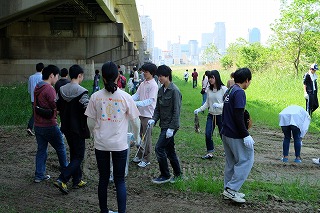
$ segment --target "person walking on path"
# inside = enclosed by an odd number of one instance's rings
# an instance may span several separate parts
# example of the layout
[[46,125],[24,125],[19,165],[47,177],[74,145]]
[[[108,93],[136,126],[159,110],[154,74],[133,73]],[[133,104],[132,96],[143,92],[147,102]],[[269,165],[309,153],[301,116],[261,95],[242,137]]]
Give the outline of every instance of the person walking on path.
[[62,170],[58,178],[53,184],[64,194],[68,194],[69,192],[67,184],[71,177],[73,183],[72,188],[77,189],[85,186],[87,183],[82,180],[82,175],[81,164],[84,158],[85,150],[85,139],[90,138],[90,133],[87,124],[87,118],[84,114],[89,101],[88,90],[81,86],[80,85],[84,78],[84,69],[78,65],[72,65],[69,70],[71,82],[61,87],[58,94],[57,104],[57,108],[60,114],[61,122],[61,130],[64,134],[67,140],[69,146],[70,158],[70,162],[66,168]]
[[157,70],[157,66],[152,63],[145,63],[141,68],[144,74],[145,79],[138,88],[137,92],[132,96],[132,97],[136,104],[139,110],[140,114],[140,119],[141,123],[140,134],[141,138],[145,134],[144,142],[144,148],[140,148],[139,151],[133,161],[134,162],[138,163],[138,166],[144,168],[150,164],[150,157],[152,149],[152,132],[151,128],[148,128],[148,122],[153,116],[156,105],[158,89],[158,85],[153,77]]
[[56,82],[55,86],[54,86],[57,93],[58,94],[60,87],[65,85],[71,81],[68,78],[68,73],[69,75],[68,69],[64,68],[63,69],[62,68],[60,72],[60,76],[61,78]]
[[104,85],[104,89],[98,91],[91,96],[85,113],[88,117],[88,124],[90,131],[93,136],[96,159],[99,173],[99,178],[98,193],[100,212],[103,213],[113,213],[108,208],[107,202],[108,200],[107,192],[108,188],[110,173],[110,152],[112,156],[112,160],[114,181],[116,189],[118,209],[118,213],[125,213],[127,196],[125,178],[125,170],[127,159],[128,146],[127,139],[127,133],[129,120],[132,120],[133,133],[135,138],[139,138],[139,131],[140,123],[139,116],[140,114],[131,96],[123,90],[118,89],[117,82],[119,75],[117,65],[109,61],[102,65],[102,74]]
[[318,87],[317,86],[317,79],[316,70],[318,70],[318,65],[314,63],[314,64],[311,65],[308,72],[304,74],[303,81],[304,87],[303,85],[304,92],[304,96],[306,100],[306,111],[310,114],[308,115],[312,116],[312,114],[319,106],[317,94]]
[[[173,182],[182,176],[179,160],[176,153],[175,148],[174,137],[179,128],[180,124],[180,116],[182,96],[178,88],[172,81],[172,70],[167,65],[162,65],[157,68],[157,73],[159,77],[159,81],[164,85],[158,90],[157,102],[153,117],[148,122],[149,125],[152,126],[160,119],[159,127],[160,125],[161,130],[155,149],[156,156],[159,164],[160,174],[158,177],[153,179],[152,182],[158,184],[169,182]],[[171,179],[170,170],[169,172],[167,157],[170,162],[173,169],[174,176]]]
[[[36,165],[34,182],[37,183],[41,182],[42,180],[46,180],[50,179],[50,175],[46,175],[46,162],[48,155],[48,141],[55,150],[58,156],[60,167],[62,170],[68,166],[68,163],[66,155],[66,150],[62,134],[58,126],[56,116],[57,116],[56,103],[56,93],[53,85],[57,82],[60,70],[59,68],[53,65],[49,65],[43,69],[42,73],[42,77],[43,81],[40,82],[36,85],[34,93],[35,98],[34,107],[34,125],[35,133],[37,144],[36,161]],[[44,111],[50,111],[50,117],[46,117],[36,110],[36,106],[47,110]]]
[[282,110],[279,114],[279,126],[281,126],[282,131],[284,135],[283,144],[283,158],[281,159],[284,163],[288,162],[289,149],[291,137],[292,135],[294,142],[295,158],[294,162],[299,163],[301,163],[301,159],[300,155],[301,151],[301,145],[302,141],[301,140],[305,135],[307,133],[310,122],[310,117],[307,111],[301,107],[295,105],[291,105]]
[[205,138],[207,151],[207,154],[202,157],[202,159],[213,159],[214,145],[212,138],[213,133],[216,126],[218,126],[220,138],[221,137],[220,133],[222,126],[222,120],[223,98],[225,93],[228,88],[222,83],[219,72],[217,70],[213,70],[208,73],[208,79],[209,85],[208,94],[205,103],[199,108],[194,111],[195,115],[196,114],[209,108],[209,112],[207,118],[205,134]]
[[188,82],[189,74],[188,69],[186,69],[186,71],[184,73],[184,78],[185,82]]
[[208,73],[209,75],[210,71],[205,71],[205,74],[203,75],[202,84],[202,92],[201,90],[202,98],[202,105],[206,102],[207,96],[207,92],[210,85],[208,79]]
[[193,81],[193,88],[196,88],[197,86],[197,82],[198,74],[196,70],[196,68],[194,68],[193,71],[192,75]]
[[33,130],[34,124],[34,90],[37,84],[42,81],[42,73],[41,73],[44,67],[44,65],[43,63],[40,63],[36,64],[36,73],[35,73],[29,77],[28,82],[28,92],[30,95],[32,107],[32,114],[29,120],[27,127],[27,131],[28,135],[33,136],[34,136]]
[[254,162],[254,141],[247,130],[244,119],[244,115],[246,103],[246,96],[244,91],[248,88],[251,82],[252,75],[250,70],[247,68],[239,68],[234,75],[235,85],[228,90],[225,95],[222,116],[222,131],[221,129],[222,138],[225,154],[224,184],[223,196],[238,203],[243,203],[247,200],[244,200],[245,194],[238,192],[247,178],[250,172]]

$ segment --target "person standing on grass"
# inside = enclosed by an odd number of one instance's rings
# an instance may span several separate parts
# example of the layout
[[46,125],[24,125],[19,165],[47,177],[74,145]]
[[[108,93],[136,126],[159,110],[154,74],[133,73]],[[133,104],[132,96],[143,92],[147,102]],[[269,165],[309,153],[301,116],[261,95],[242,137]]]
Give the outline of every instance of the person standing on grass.
[[318,70],[318,65],[314,63],[314,64],[311,65],[308,72],[304,74],[303,81],[304,87],[303,85],[304,92],[304,96],[306,100],[306,111],[310,114],[308,115],[312,116],[312,114],[319,106],[317,94],[318,87],[317,86],[317,76],[315,72]]
[[57,116],[56,103],[56,93],[53,85],[57,82],[60,70],[59,68],[53,65],[49,65],[43,69],[42,73],[42,77],[43,81],[40,82],[36,85],[34,93],[35,100],[34,101],[34,107],[39,106],[46,109],[50,109],[53,111],[53,115],[49,118],[45,117],[42,115],[38,114],[36,110],[34,112],[34,126],[37,144],[36,161],[36,166],[34,182],[37,183],[41,182],[42,180],[46,180],[50,179],[50,175],[46,175],[46,162],[48,154],[48,141],[56,151],[59,161],[60,169],[65,169],[68,165],[66,154],[66,150],[62,134],[58,126],[56,116]]
[[295,154],[296,158],[295,158],[294,162],[299,163],[301,163],[301,159],[300,155],[301,149],[301,145],[302,141],[301,140],[305,135],[307,133],[310,122],[310,117],[307,111],[302,108],[302,107],[294,105],[290,106],[289,106],[282,110],[279,114],[279,126],[281,126],[282,131],[284,135],[283,144],[283,157],[281,160],[284,162],[288,162],[288,158],[290,142],[292,136],[294,140],[294,146]]
[[[160,173],[159,177],[152,180],[153,183],[159,184],[169,182],[173,182],[182,176],[179,160],[176,153],[175,148],[174,137],[179,128],[180,124],[180,116],[182,96],[178,88],[172,81],[172,70],[167,65],[162,65],[157,68],[157,73],[160,83],[164,85],[158,90],[157,102],[153,117],[148,121],[148,125],[153,126],[160,119],[159,127],[160,125],[161,130],[155,149],[156,156],[159,164]],[[173,169],[174,177],[170,179],[170,170],[169,172],[167,157],[170,162]]]
[[207,96],[207,92],[210,85],[208,79],[208,74],[211,72],[209,71],[205,71],[205,74],[203,75],[202,84],[202,91],[203,89],[204,93],[202,93],[202,105],[206,102]]
[[185,82],[188,82],[189,74],[188,69],[186,69],[186,71],[184,73],[184,78]]
[[54,86],[57,93],[58,94],[60,87],[65,85],[71,81],[68,78],[68,74],[69,74],[67,69],[66,68],[62,68],[64,69],[61,69],[60,74],[61,78],[56,82],[55,86]]
[[42,81],[42,73],[41,73],[44,67],[44,65],[43,63],[39,63],[37,64],[36,65],[36,73],[35,73],[29,77],[28,82],[28,92],[30,95],[32,107],[32,114],[29,120],[27,127],[27,131],[28,135],[33,136],[34,136],[33,130],[34,124],[34,90],[37,84],[38,83]]
[[99,90],[100,90],[99,82],[100,80],[100,73],[99,75],[100,71],[99,70],[95,70],[95,74],[93,84],[93,89],[92,94]]
[[68,194],[69,192],[67,184],[71,177],[73,183],[72,188],[77,189],[85,186],[87,183],[82,180],[82,175],[81,164],[84,158],[85,150],[85,139],[90,138],[90,133],[87,124],[87,118],[84,114],[89,101],[88,90],[81,86],[80,85],[84,78],[84,69],[78,65],[74,65],[70,67],[69,72],[71,82],[61,87],[58,94],[57,104],[57,108],[60,114],[61,122],[61,130],[64,134],[67,140],[69,146],[70,158],[70,164],[63,170],[62,170],[58,178],[53,184],[64,194]]
[[153,116],[156,105],[158,89],[158,85],[153,77],[157,70],[157,66],[152,63],[146,63],[140,68],[144,74],[145,79],[140,85],[136,93],[132,97],[136,104],[139,110],[140,114],[141,127],[140,128],[140,134],[141,138],[146,133],[143,144],[145,144],[144,151],[141,148],[132,162],[138,163],[138,166],[144,168],[150,164],[150,157],[152,149],[152,139],[151,128],[148,128],[148,122]]
[[197,82],[198,74],[196,70],[196,68],[194,68],[193,71],[192,75],[193,81],[193,88],[196,88],[197,86]]
[[223,98],[225,93],[228,88],[222,83],[219,72],[217,70],[213,70],[208,73],[208,77],[209,87],[207,97],[205,103],[199,108],[194,111],[195,115],[196,114],[209,108],[209,112],[207,118],[205,136],[206,142],[207,154],[202,157],[202,159],[213,159],[214,145],[212,138],[213,133],[216,126],[218,126],[220,138],[221,137],[220,133],[222,126],[222,120]]
[[110,152],[112,156],[113,173],[117,196],[118,212],[121,213],[126,213],[126,203],[127,197],[126,193],[125,170],[127,159],[128,146],[127,139],[127,133],[129,120],[132,120],[133,133],[135,138],[139,138],[139,131],[140,123],[139,116],[140,114],[131,96],[117,87],[117,82],[119,75],[117,65],[109,61],[102,65],[102,75],[105,88],[93,94],[90,98],[88,106],[84,114],[88,116],[88,125],[94,140],[95,153],[96,157],[99,174],[98,194],[100,210],[101,213],[112,213],[107,206],[108,199],[107,195],[110,173]]
[[244,194],[239,192],[239,191],[250,172],[254,162],[254,141],[247,130],[244,119],[244,112],[246,104],[246,96],[244,91],[248,88],[251,82],[252,75],[250,70],[247,68],[239,68],[234,74],[235,85],[228,90],[225,95],[222,116],[222,131],[221,129],[222,138],[225,154],[224,184],[223,196],[238,203],[245,203]]

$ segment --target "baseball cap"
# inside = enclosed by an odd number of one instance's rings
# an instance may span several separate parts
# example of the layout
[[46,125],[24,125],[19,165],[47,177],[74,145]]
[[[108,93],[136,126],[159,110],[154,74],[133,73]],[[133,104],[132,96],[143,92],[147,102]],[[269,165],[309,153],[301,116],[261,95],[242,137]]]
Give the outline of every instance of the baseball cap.
[[318,65],[315,63],[314,63],[309,67],[314,70],[318,70]]

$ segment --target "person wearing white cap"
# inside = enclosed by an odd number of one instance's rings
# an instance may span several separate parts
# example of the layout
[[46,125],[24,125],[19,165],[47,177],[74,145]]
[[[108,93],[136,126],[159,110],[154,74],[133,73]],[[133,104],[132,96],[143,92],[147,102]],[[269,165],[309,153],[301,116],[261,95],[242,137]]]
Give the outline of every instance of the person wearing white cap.
[[310,67],[309,71],[305,74],[303,78],[303,82],[304,86],[303,85],[304,93],[304,97],[306,100],[306,111],[310,114],[308,115],[312,116],[312,112],[314,112],[319,106],[317,95],[317,89],[318,91],[317,83],[317,79],[316,70],[318,70],[318,65],[314,63],[310,66]]

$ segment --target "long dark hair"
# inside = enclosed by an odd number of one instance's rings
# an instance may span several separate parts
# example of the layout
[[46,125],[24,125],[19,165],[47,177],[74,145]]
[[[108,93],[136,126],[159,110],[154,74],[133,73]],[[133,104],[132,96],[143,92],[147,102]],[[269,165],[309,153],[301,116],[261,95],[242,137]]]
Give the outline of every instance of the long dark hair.
[[[223,81],[222,83],[221,78],[218,70],[212,70],[208,75],[208,79],[213,76],[215,79],[215,83],[218,91],[219,90],[220,90],[222,85],[223,86],[224,86]],[[215,85],[210,84],[210,89],[213,90],[214,86]]]
[[101,70],[102,70],[102,77],[103,75],[105,89],[109,92],[114,93],[117,89],[117,85],[115,82],[115,81],[119,74],[117,65],[114,63],[110,61],[109,61],[105,63],[104,63]]

